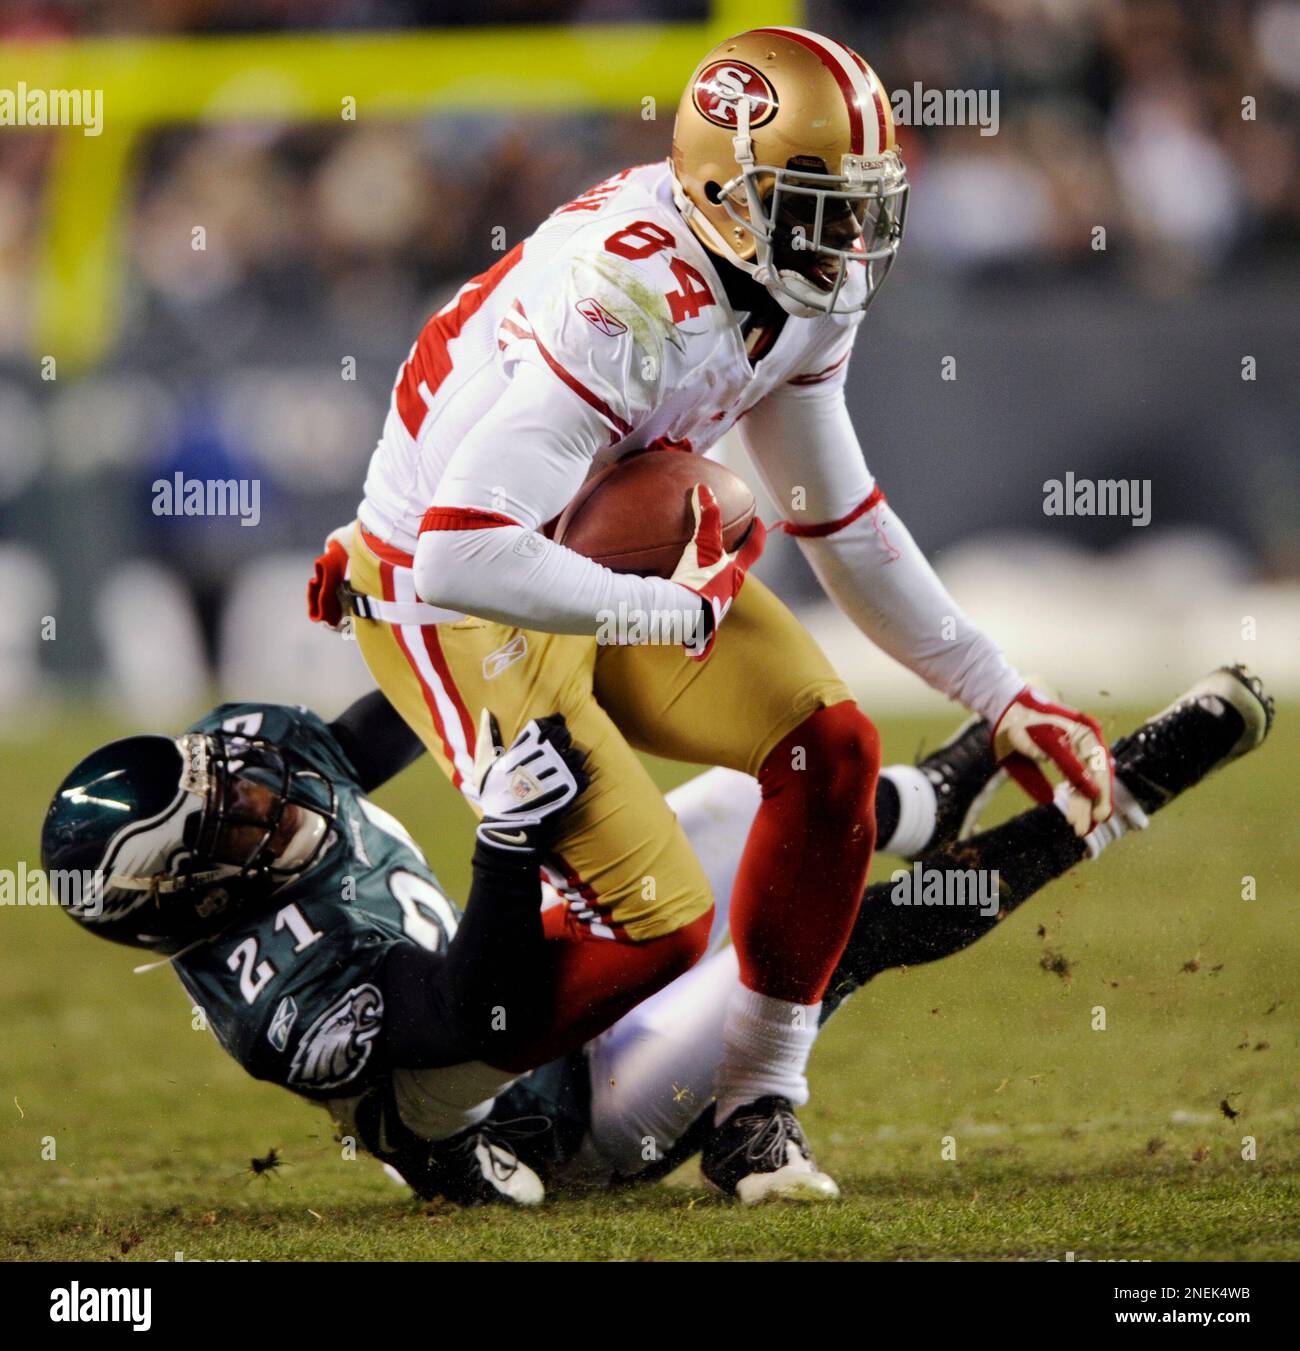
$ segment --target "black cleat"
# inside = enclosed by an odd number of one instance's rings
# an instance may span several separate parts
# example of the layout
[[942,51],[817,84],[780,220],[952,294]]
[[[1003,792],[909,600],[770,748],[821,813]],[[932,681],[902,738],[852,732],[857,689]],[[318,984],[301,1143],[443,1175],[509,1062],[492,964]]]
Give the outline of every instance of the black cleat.
[[545,1188],[536,1173],[520,1159],[502,1125],[487,1119],[449,1138],[430,1142],[409,1129],[401,1120],[390,1084],[368,1093],[356,1109],[356,1124],[362,1142],[368,1151],[391,1168],[424,1201],[439,1197],[467,1207],[501,1202],[529,1206],[542,1202]]
[[840,1190],[831,1178],[817,1168],[791,1103],[783,1097],[768,1095],[735,1110],[722,1125],[714,1127],[705,1143],[700,1167],[708,1184],[749,1206],[768,1199],[823,1200],[838,1198]]
[[1264,691],[1261,681],[1241,665],[1220,668],[1201,680],[1165,710],[1151,718],[1132,734],[1113,746],[1115,772],[1146,814],[1157,811],[1216,769],[1258,747],[1268,734],[1274,717],[1274,702]]
[[977,717],[967,720],[947,741],[916,764],[933,785],[936,796],[936,824],[932,836],[912,858],[917,858],[933,850],[947,847],[974,834],[981,814],[1006,777],[993,758],[990,726],[986,719]]

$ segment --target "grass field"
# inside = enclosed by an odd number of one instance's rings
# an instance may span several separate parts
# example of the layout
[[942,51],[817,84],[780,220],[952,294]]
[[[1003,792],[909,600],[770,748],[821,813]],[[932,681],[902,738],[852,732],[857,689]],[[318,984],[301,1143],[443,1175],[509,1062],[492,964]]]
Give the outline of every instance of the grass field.
[[[941,965],[886,974],[857,996],[821,1038],[813,1063],[814,1102],[803,1114],[819,1158],[840,1180],[846,1199],[828,1208],[743,1211],[709,1197],[692,1168],[642,1193],[551,1199],[541,1213],[474,1212],[410,1203],[369,1160],[344,1162],[323,1113],[243,1075],[206,1032],[191,1031],[189,1002],[168,970],[132,975],[138,955],[94,940],[49,910],[0,909],[0,1256],[19,1259],[314,1259],[1045,1258],[1300,1259],[1297,880],[1300,876],[1294,767],[1300,756],[1300,708],[1282,708],[1270,743],[1160,816],[1147,837],[1128,840],[1035,898],[987,940]],[[0,866],[36,865],[39,823],[52,787],[77,757],[118,729],[87,716],[68,716],[31,742],[1,742]],[[456,895],[467,883],[468,816],[427,766],[417,766],[379,797],[411,826]],[[907,760],[946,723],[894,720],[883,727],[887,757]],[[249,1175],[249,1160],[275,1146],[286,1164],[266,1180]],[[1107,719],[1113,734],[1138,720],[1132,712]],[[1244,876],[1255,877],[1257,900],[1242,900]],[[1105,1007],[1106,1030],[1093,1030],[1095,1006]],[[956,1160],[941,1158],[944,1136],[955,1141]],[[1243,1160],[1244,1137],[1254,1138],[1256,1158]],[[660,766],[666,785],[683,772]]]

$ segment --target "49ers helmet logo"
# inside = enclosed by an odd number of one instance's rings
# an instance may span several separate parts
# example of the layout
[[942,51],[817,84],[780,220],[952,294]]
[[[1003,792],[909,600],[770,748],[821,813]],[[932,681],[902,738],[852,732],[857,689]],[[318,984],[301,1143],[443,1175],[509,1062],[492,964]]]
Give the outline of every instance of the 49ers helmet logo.
[[698,111],[708,120],[723,127],[734,128],[738,126],[738,107],[742,99],[748,99],[750,111],[749,124],[751,128],[762,126],[774,117],[780,106],[773,86],[761,72],[744,62],[724,60],[712,63],[701,72],[693,86],[693,100]]

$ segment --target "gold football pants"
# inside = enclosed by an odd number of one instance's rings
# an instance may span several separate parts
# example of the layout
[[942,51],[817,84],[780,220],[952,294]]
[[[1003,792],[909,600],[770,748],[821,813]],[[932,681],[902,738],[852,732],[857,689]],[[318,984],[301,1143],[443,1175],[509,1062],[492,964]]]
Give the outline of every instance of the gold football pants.
[[[707,660],[694,662],[677,646],[609,646],[585,636],[548,634],[472,618],[436,625],[396,625],[358,618],[353,622],[361,652],[375,681],[451,780],[474,802],[472,767],[480,711],[486,706],[495,715],[507,745],[530,719],[562,712],[576,744],[587,752],[591,785],[564,823],[551,880],[576,917],[596,936],[637,941],[671,933],[706,912],[713,901],[705,876],[673,814],[635,751],[702,765],[725,766],[755,775],[773,748],[816,710],[853,697],[810,635],[768,588],[750,576],[733,604]],[[415,601],[413,579],[401,555],[366,542],[358,525],[351,546],[351,583],[360,593],[395,601]]]

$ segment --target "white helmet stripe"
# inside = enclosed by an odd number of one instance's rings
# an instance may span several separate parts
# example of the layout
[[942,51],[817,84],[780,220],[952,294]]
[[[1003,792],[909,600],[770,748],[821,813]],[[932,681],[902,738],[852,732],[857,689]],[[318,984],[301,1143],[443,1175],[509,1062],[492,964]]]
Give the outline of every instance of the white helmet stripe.
[[[882,102],[883,95],[862,62],[846,47],[818,34],[796,27],[775,26],[759,28],[755,32],[785,36],[814,52],[836,78],[844,95],[850,118],[852,152],[871,158],[877,158],[885,149],[886,123]],[[839,166],[826,166],[834,173]]]
[[861,74],[871,92],[871,106],[874,110],[876,127],[876,143],[875,158],[884,154],[889,138],[888,130],[889,124],[888,97],[874,71],[852,49],[844,48]]

